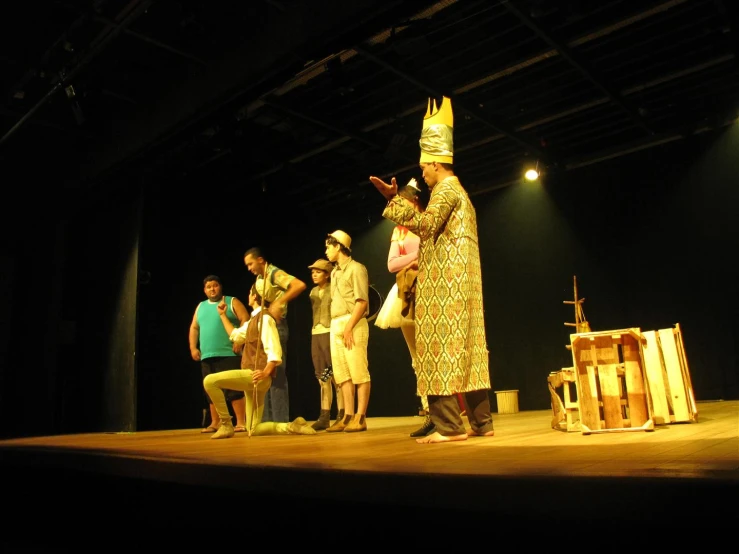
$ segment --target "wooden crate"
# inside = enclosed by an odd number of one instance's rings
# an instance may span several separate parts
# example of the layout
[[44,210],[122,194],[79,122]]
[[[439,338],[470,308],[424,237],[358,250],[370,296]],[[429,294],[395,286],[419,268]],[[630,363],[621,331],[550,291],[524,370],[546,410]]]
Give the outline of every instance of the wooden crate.
[[643,332],[644,342],[642,348],[654,422],[658,425],[683,422],[692,422],[697,420],[697,410],[679,322],[672,328]]
[[651,415],[648,391],[644,375],[641,346],[642,338],[639,327],[619,330],[574,334],[570,335],[571,348],[577,387],[580,421],[583,434],[619,431],[654,431],[654,425]]

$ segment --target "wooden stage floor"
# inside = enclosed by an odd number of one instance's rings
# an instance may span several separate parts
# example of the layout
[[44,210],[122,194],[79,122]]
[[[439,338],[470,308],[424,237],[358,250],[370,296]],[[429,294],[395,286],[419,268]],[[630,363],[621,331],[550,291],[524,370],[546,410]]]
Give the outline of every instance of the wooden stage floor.
[[[384,544],[390,532],[409,540],[430,532],[440,535],[434,545],[451,533],[473,534],[489,530],[539,529],[543,524],[550,540],[561,529],[560,546],[569,529],[600,529],[604,524],[646,529],[651,525],[729,530],[739,521],[739,401],[698,402],[698,422],[657,426],[654,431],[631,431],[586,435],[550,429],[551,410],[494,415],[496,437],[433,445],[419,445],[407,435],[421,424],[421,417],[371,417],[365,433],[251,437],[241,434],[227,440],[212,440],[195,429],[125,433],[104,433],[25,438],[0,441],[4,504],[12,515],[3,519],[4,527],[28,531],[28,538],[49,548],[75,544],[74,531],[80,524],[115,528],[120,542],[146,533],[188,544],[190,531],[210,533],[212,526],[231,529],[244,511],[246,523],[277,525],[275,529],[325,541],[325,547],[336,548],[335,538],[361,535],[364,546]],[[40,516],[44,521],[44,533],[35,532]],[[494,544],[494,537],[485,534],[485,544]],[[337,526],[337,518],[351,523]]]

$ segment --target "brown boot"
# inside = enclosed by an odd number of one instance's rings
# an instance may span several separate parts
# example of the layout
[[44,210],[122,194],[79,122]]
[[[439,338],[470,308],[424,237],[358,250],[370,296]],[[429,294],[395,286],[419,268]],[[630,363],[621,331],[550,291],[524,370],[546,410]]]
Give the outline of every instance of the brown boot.
[[345,414],[342,420],[338,420],[330,427],[326,429],[326,432],[339,432],[343,431],[346,427],[352,420],[354,414]]
[[328,428],[331,424],[330,419],[330,410],[321,410],[319,417],[312,425],[312,428],[317,431],[324,430]]
[[344,419],[345,411],[344,409],[340,409],[337,414],[336,421],[335,419],[334,425],[339,423]]
[[364,414],[355,414],[350,423],[344,428],[344,432],[358,432],[367,430],[366,418]]

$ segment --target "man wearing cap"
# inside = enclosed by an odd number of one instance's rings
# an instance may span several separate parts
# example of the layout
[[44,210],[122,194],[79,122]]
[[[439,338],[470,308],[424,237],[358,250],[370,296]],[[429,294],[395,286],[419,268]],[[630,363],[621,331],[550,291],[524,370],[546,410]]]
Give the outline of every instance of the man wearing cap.
[[369,312],[369,292],[368,273],[366,267],[352,258],[351,251],[351,237],[343,231],[337,230],[327,236],[325,243],[326,247],[326,258],[335,264],[331,276],[331,325],[330,329],[331,355],[334,376],[342,394],[344,407],[344,418],[336,421],[326,432],[358,432],[367,430],[366,415],[370,394],[371,381],[368,366],[367,350],[369,334],[369,326],[366,318]]
[[[428,395],[429,411],[437,432],[418,439],[417,443],[435,443],[466,440],[470,436],[494,436],[489,396],[490,380],[483,310],[481,270],[475,209],[453,170],[453,116],[450,98],[444,97],[438,107],[435,99],[430,99],[422,127],[420,166],[424,180],[432,191],[426,210],[421,214],[408,206],[397,194],[398,189],[395,176],[389,185],[373,175],[369,179],[388,201],[382,216],[407,228],[420,237],[419,268],[417,280],[415,314],[418,395]],[[455,393],[463,393],[471,431],[466,430]]]
[[343,399],[333,374],[330,346],[331,305],[330,278],[333,266],[328,260],[320,259],[308,267],[311,271],[311,275],[314,285],[309,294],[312,307],[312,318],[311,355],[315,373],[320,389],[320,412],[319,417],[312,425],[315,430],[324,430],[330,426],[330,413],[335,389],[338,411],[336,420],[340,421],[344,419]]
[[282,362],[275,370],[272,376],[272,383],[266,395],[264,415],[265,420],[277,422],[289,422],[289,393],[286,369],[287,347],[289,332],[287,321],[287,304],[306,289],[307,284],[267,261],[259,247],[252,247],[244,253],[244,262],[248,270],[256,276],[256,291],[269,305],[268,311],[275,320],[279,334],[282,351]]

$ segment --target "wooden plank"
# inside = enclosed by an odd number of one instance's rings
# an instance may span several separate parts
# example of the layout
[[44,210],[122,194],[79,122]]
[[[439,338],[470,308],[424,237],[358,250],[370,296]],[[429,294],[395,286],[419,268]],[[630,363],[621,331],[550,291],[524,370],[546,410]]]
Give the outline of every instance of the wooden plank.
[[596,367],[592,365],[587,365],[581,383],[587,383],[587,389],[589,393],[587,397],[589,419],[593,428],[597,429],[601,428],[600,402],[599,397],[599,390]]
[[665,387],[665,375],[658,338],[655,331],[646,331],[641,334],[645,338],[645,342],[642,346],[644,369],[651,401],[653,418],[655,424],[660,425],[668,425],[671,421],[671,417],[667,394]]
[[583,339],[574,333],[571,337],[573,360],[576,376],[577,390],[581,424],[589,428],[600,429],[600,411],[597,394],[597,386],[594,367],[589,361],[597,356],[584,355],[591,347],[592,339]]
[[653,421],[650,419],[642,425],[637,427],[623,427],[619,428],[592,430],[588,428],[583,428],[582,435],[596,434],[613,433],[617,433],[637,431],[654,431]]
[[598,373],[600,384],[601,395],[603,404],[603,412],[604,428],[620,428],[624,426],[619,384],[620,378],[616,372],[617,365],[613,364],[603,364],[598,366]]
[[683,374],[680,359],[678,353],[673,329],[660,329],[658,333],[666,371],[669,388],[670,397],[676,422],[681,422],[690,421],[692,418],[688,405],[688,396],[683,378]]
[[622,351],[624,359],[625,379],[629,410],[629,417],[632,427],[641,427],[651,419],[648,402],[647,394],[642,366],[642,359],[639,341],[634,336],[628,335],[622,338]]
[[[585,362],[591,362],[591,365],[596,365],[598,364],[597,360],[608,360],[613,358],[612,353],[613,342],[610,336],[608,336],[606,341],[600,341],[593,347],[588,347],[586,350],[583,346],[579,352],[580,359]],[[603,338],[598,336],[591,336],[586,339],[590,341]]]
[[689,403],[689,408],[692,416],[692,420],[695,420],[698,412],[691,380],[690,373],[681,330],[679,323],[676,323],[674,332],[678,353],[681,363],[681,367],[683,375],[683,379],[688,393]]
[[620,378],[618,374],[619,359],[618,348],[612,337],[604,336],[593,338],[594,346],[590,352],[597,352],[599,356],[596,360],[603,408],[604,429],[620,428],[624,426],[621,402],[621,395]]

